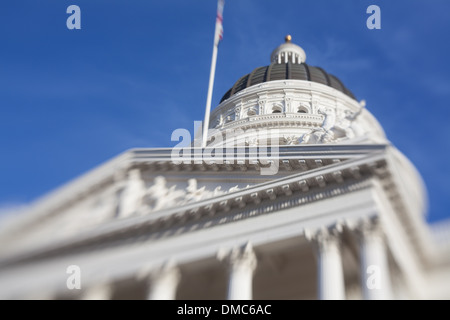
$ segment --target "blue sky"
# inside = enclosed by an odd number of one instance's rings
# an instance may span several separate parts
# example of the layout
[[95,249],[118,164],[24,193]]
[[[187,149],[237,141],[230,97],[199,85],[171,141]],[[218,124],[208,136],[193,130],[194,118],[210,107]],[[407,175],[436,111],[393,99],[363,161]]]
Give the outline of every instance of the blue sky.
[[[2,154],[0,161],[0,211],[28,203],[126,150],[135,147],[172,147],[175,143],[170,141],[172,130],[179,128],[193,129],[193,120],[202,120],[206,98],[217,2],[213,0],[165,1],[48,0],[34,1],[17,0],[0,2],[0,143]],[[400,0],[390,1],[346,0],[226,0],[224,14],[224,38],[219,49],[213,105],[217,105],[221,97],[239,77],[260,66],[268,65],[271,51],[282,42],[285,34],[292,34],[293,42],[305,48],[308,64],[321,67],[340,78],[358,99],[365,99],[369,110],[377,117],[389,138],[417,167],[424,179],[429,193],[429,222],[450,217],[449,157],[450,137],[450,67],[449,20],[450,4],[449,0]],[[382,30],[369,30],[366,26],[366,9],[372,3],[381,7]],[[75,4],[81,7],[81,30],[66,29],[67,6]]]

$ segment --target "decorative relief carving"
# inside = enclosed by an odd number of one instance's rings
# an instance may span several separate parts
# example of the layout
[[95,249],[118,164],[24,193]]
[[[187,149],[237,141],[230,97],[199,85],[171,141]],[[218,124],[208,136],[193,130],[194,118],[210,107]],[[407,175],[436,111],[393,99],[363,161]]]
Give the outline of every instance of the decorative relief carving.
[[306,144],[327,143],[334,142],[346,139],[350,139],[363,134],[364,132],[361,128],[355,121],[361,113],[363,109],[362,106],[357,112],[353,112],[347,109],[336,112],[335,108],[326,107],[328,108],[319,108],[317,112],[322,115],[324,118],[321,128],[315,129],[302,136],[301,142]]
[[300,143],[300,137],[295,135],[286,136],[288,135],[283,135],[283,142],[287,145],[296,145]]
[[354,136],[363,135],[363,130],[355,121],[361,113],[363,108],[360,108],[357,112],[353,112],[347,109],[343,111],[339,114],[338,119],[333,129],[336,133],[348,138],[353,138]]
[[154,179],[154,184],[149,188],[148,188],[144,197],[144,203],[148,206],[154,211],[160,210],[166,206],[171,203],[176,203],[184,197],[185,193],[183,190],[175,190],[176,186],[174,186],[167,188],[166,184],[166,180],[163,176],[159,176]]
[[[213,190],[207,190],[205,185],[199,189],[197,179],[193,178],[188,180],[188,186],[184,189],[177,189],[177,186],[167,187],[167,181],[163,176],[159,176],[154,179],[154,184],[147,189],[143,201],[144,205],[151,209],[151,211],[156,211],[175,206],[183,205],[233,192],[241,190],[241,188],[237,185],[226,190],[222,190],[222,186],[218,186]],[[251,187],[248,184],[246,188]]]
[[142,178],[142,172],[138,169],[133,169],[129,171],[127,180],[126,181],[126,186],[121,193],[120,207],[118,209],[118,215],[121,217],[126,217],[138,213],[139,210],[142,204],[142,200],[145,195],[146,186],[144,181]]
[[251,147],[253,147],[258,146],[259,142],[258,143],[258,138],[256,137],[250,137],[252,138],[247,138],[245,141],[245,145]]

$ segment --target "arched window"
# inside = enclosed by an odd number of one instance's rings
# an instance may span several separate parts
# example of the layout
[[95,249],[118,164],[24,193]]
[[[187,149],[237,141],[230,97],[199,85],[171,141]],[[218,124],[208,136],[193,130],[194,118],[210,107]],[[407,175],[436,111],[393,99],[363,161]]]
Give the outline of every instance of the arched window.
[[272,107],[272,113],[282,113],[282,106],[278,105],[276,105]]
[[254,108],[250,108],[247,113],[248,116],[255,116],[257,113],[255,109]]
[[235,119],[234,115],[228,115],[227,117],[226,115],[225,122],[226,123],[228,123],[234,120],[235,120]]
[[308,113],[308,109],[302,106],[300,106],[299,108],[298,106],[297,113]]

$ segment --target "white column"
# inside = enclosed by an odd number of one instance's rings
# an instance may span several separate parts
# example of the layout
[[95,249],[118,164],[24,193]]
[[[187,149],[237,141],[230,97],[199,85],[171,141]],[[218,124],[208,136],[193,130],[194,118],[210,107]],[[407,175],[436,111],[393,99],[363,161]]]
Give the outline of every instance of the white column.
[[82,295],[81,299],[84,300],[110,300],[112,296],[112,288],[111,284],[106,282],[102,282],[94,285],[86,289],[85,293]]
[[366,221],[360,225],[357,231],[360,249],[361,282],[363,295],[364,299],[369,300],[383,300],[392,299],[392,295],[391,286],[387,256],[383,235],[381,231],[380,225],[378,220],[373,220],[369,221]]
[[252,293],[253,289],[253,275],[256,268],[257,262],[256,256],[250,243],[242,248],[235,248],[229,252],[222,252],[218,254],[219,259],[223,259],[227,261],[229,273],[228,293],[227,300],[251,300],[253,295]]
[[180,272],[178,268],[174,266],[170,265],[166,265],[161,268],[152,272],[151,272],[149,281],[150,287],[148,293],[147,300],[174,300],[176,297],[176,293],[177,289],[180,279]]
[[312,238],[317,251],[318,267],[318,296],[320,300],[340,300],[345,299],[345,294],[344,277],[340,250],[339,245],[339,236],[336,229],[332,230],[325,229],[320,231]]

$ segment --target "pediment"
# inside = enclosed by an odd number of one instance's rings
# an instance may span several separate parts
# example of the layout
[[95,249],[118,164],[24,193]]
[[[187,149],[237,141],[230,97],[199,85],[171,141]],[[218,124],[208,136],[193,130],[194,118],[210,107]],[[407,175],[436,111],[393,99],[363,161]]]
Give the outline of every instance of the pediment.
[[162,220],[166,224],[187,222],[192,219],[199,219],[205,216],[233,210],[240,210],[249,205],[264,205],[268,201],[301,193],[307,195],[315,194],[318,190],[360,179],[383,166],[385,146],[346,146],[337,145],[333,146],[281,147],[277,160],[278,170],[275,175],[261,175],[260,168],[261,164],[257,159],[236,157],[231,161],[220,163],[195,162],[174,164],[170,158],[170,149],[151,149],[133,150],[119,157],[121,161],[108,163],[63,188],[55,195],[50,195],[35,207],[15,229],[13,238],[4,237],[4,243],[11,243],[10,250],[61,242],[87,234],[131,224],[159,224]]

